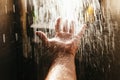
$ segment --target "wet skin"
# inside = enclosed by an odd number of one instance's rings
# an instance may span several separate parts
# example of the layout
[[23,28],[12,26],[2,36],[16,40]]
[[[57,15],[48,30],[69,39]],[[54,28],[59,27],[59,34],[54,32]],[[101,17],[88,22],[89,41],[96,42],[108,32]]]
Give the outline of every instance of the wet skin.
[[51,52],[49,53],[54,53],[56,55],[54,61],[53,61],[48,73],[48,74],[45,80],[76,80],[75,61],[75,56],[79,46],[80,40],[85,31],[87,26],[85,25],[82,26],[79,33],[76,36],[74,33],[74,25],[75,25],[73,21],[70,23],[69,30],[68,27],[68,23],[66,20],[64,23],[62,31],[60,28],[61,24],[61,20],[59,17],[56,21],[55,28],[56,33],[54,38],[50,39],[45,35],[46,34],[40,31],[37,31],[36,33],[42,41],[42,45],[47,49]]

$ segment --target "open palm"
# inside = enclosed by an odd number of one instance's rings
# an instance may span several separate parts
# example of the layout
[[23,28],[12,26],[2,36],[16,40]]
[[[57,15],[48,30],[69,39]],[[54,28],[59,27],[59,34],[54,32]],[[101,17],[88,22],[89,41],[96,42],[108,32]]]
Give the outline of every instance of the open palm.
[[68,27],[68,23],[66,20],[65,22],[62,28],[63,28],[61,31],[61,20],[62,19],[58,18],[55,25],[55,33],[56,31],[55,37],[54,37],[51,39],[50,39],[46,36],[44,32],[40,31],[37,31],[36,33],[42,41],[43,46],[50,50],[52,52],[57,52],[55,53],[60,52],[62,52],[71,54],[75,56],[75,54],[79,46],[78,44],[80,43],[80,39],[82,36],[86,28],[86,25],[82,26],[79,33],[76,35],[74,33],[74,25],[75,25],[73,21],[70,23],[69,30]]

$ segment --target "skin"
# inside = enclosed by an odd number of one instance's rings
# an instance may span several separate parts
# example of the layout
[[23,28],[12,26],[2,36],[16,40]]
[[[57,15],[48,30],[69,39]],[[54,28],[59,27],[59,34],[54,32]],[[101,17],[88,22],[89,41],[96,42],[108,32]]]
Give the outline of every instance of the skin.
[[86,25],[83,25],[80,30],[80,32],[76,35],[74,35],[74,25],[75,25],[73,21],[70,23],[69,30],[68,27],[68,23],[66,20],[64,23],[63,28],[64,29],[60,30],[61,23],[61,19],[59,18],[58,18],[55,25],[55,29],[56,33],[54,38],[50,39],[46,36],[44,32],[38,31],[36,33],[42,41],[42,45],[48,50],[51,52],[49,53],[54,53],[55,56],[50,68],[47,76],[45,80],[76,80],[75,62],[75,56],[79,46],[80,40],[86,29]]

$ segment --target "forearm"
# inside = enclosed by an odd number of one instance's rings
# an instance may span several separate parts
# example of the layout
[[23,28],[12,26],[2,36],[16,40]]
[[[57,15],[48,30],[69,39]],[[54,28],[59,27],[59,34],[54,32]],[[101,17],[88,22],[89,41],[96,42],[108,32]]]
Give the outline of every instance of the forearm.
[[68,55],[70,56],[66,55],[62,55],[64,53],[59,53],[62,54],[60,56],[58,55],[57,57],[53,62],[50,69],[49,70],[48,74],[46,78],[46,80],[76,80],[76,75],[75,66],[74,59],[73,55]]
[[47,76],[46,80],[76,80],[76,74],[75,70],[73,70],[69,68],[65,67],[66,66],[59,64],[61,65],[57,65],[52,68],[49,72]]

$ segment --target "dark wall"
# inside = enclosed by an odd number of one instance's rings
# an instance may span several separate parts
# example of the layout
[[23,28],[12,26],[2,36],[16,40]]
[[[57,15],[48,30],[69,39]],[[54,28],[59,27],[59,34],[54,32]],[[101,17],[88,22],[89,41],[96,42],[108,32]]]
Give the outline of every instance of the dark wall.
[[103,6],[105,10],[103,11],[107,14],[105,15],[109,15],[110,13],[111,17],[111,23],[115,24],[112,26],[114,26],[115,36],[115,42],[114,40],[115,44],[114,54],[114,58],[111,68],[111,72],[109,76],[109,80],[120,80],[120,75],[119,77],[120,71],[120,15],[119,17],[120,13],[120,7],[119,3],[120,1],[118,0],[102,0],[103,2],[102,6]]
[[0,80],[18,80],[19,74],[23,74],[22,73],[20,69],[21,69],[22,59],[22,41],[20,22],[19,10],[17,0],[0,0]]

